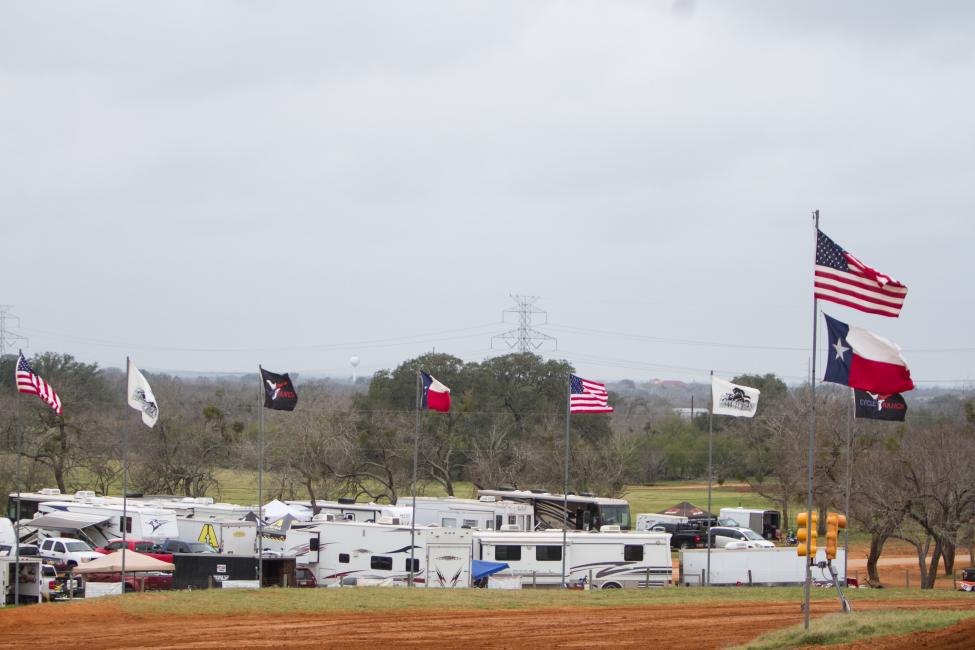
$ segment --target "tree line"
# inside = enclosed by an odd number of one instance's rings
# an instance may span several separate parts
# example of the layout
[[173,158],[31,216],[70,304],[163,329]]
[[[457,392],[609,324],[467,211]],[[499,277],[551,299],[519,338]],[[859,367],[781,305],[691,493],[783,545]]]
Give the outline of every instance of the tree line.
[[[268,497],[326,500],[344,496],[391,502],[410,491],[415,430],[419,424],[418,453],[420,490],[433,484],[452,496],[462,480],[480,487],[562,488],[567,380],[571,364],[527,354],[510,354],[470,363],[448,354],[426,354],[356,384],[295,378],[300,402],[294,413],[265,411],[264,452]],[[128,452],[131,492],[220,497],[219,471],[257,468],[258,418],[263,396],[257,374],[216,379],[147,374],[161,408],[157,426],[148,430],[125,402],[125,372],[78,361],[66,354],[44,353],[31,360],[35,370],[58,390],[65,408],[60,418],[38,399],[17,394],[14,379],[15,355],[0,358],[0,488],[12,492],[17,458],[25,491],[53,485],[65,492],[88,488],[107,495],[120,484],[122,454]],[[849,389],[828,385],[816,388],[815,503],[820,510],[843,510],[846,490],[848,437],[852,433],[850,518],[853,526],[871,534],[868,576],[877,581],[877,562],[888,539],[904,539],[917,550],[923,586],[932,587],[940,565],[952,572],[957,548],[971,548],[975,518],[975,475],[966,464],[975,449],[975,400],[963,395],[944,395],[913,406],[906,423],[851,421]],[[708,418],[705,409],[693,419],[676,415],[673,400],[624,381],[609,387],[614,414],[573,414],[570,490],[625,497],[625,486],[666,480],[707,478]],[[789,386],[773,375],[742,375],[732,381],[763,391],[755,418],[714,417],[714,479],[744,481],[780,508],[787,527],[806,498],[807,439],[811,424],[811,392],[808,385]],[[417,368],[422,367],[452,389],[453,404],[450,413],[417,412]]]

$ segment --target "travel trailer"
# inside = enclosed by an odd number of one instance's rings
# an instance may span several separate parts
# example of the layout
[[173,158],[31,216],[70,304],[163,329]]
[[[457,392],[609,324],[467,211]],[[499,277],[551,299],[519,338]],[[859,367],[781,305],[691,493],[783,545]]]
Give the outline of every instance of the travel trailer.
[[582,530],[597,530],[606,525],[618,525],[623,531],[631,528],[630,510],[628,502],[622,499],[605,498],[586,493],[567,495],[568,513],[565,506],[566,497],[539,490],[517,490],[499,489],[497,490],[477,490],[478,497],[488,496],[532,505],[537,529],[552,528],[562,528],[567,522],[569,529]]
[[298,564],[306,566],[313,571],[319,585],[406,585],[412,573],[414,583],[429,588],[458,588],[470,586],[472,535],[469,529],[416,526],[412,539],[410,526],[350,521],[319,521],[294,526],[287,531],[284,555],[295,557]]
[[[534,529],[534,509],[531,504],[500,499],[493,496],[483,496],[477,500],[452,497],[416,497],[416,524],[421,525],[435,525],[452,528],[458,527],[485,530],[507,530],[530,531]],[[412,510],[413,497],[402,497],[397,502],[397,506]]]
[[54,537],[68,535],[79,537],[98,547],[113,539],[121,538],[124,525],[126,535],[144,539],[162,539],[179,537],[176,514],[171,510],[129,504],[124,510],[124,524],[123,519],[123,506],[111,500],[92,497],[81,501],[49,501],[40,503],[35,517],[24,525],[39,530],[39,537]]
[[[601,532],[567,531],[565,549],[566,582],[571,584],[591,581],[591,588],[612,588],[662,586],[669,584],[673,576],[669,534],[656,532],[622,532],[615,526],[605,526]],[[523,585],[546,586],[560,586],[562,579],[563,532],[558,529],[525,533],[481,531],[474,531],[474,557],[479,560],[508,563],[510,569],[498,574],[519,576]]]

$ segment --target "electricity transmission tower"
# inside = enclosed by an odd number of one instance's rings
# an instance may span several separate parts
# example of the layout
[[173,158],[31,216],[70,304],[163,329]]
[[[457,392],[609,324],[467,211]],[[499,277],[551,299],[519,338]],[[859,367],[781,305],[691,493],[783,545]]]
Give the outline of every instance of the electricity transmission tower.
[[538,315],[544,316],[547,324],[547,312],[536,307],[534,303],[540,299],[536,296],[509,295],[515,302],[517,307],[503,310],[503,319],[510,313],[518,314],[518,328],[492,337],[492,350],[496,338],[505,342],[509,348],[516,349],[520,352],[534,352],[547,342],[552,342],[557,350],[557,339],[532,328],[533,316]]
[[0,358],[6,353],[8,347],[15,348],[19,342],[28,342],[27,338],[14,332],[11,332],[7,329],[9,321],[15,320],[18,326],[20,326],[20,319],[9,312],[12,307],[11,305],[0,305]]

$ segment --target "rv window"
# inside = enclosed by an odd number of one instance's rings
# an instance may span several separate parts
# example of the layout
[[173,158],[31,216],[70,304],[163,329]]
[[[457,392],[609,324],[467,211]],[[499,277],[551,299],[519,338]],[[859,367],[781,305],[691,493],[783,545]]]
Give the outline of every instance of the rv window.
[[463,522],[462,527],[469,528],[476,528],[477,526],[477,522],[476,520],[464,519]]
[[642,561],[644,556],[644,549],[642,545],[624,545],[624,561]]
[[132,532],[132,517],[123,517],[119,516],[119,523],[120,529],[124,529],[127,534]]
[[544,546],[540,545],[536,547],[536,561],[561,561],[562,557],[562,546]]
[[350,521],[355,521],[355,514],[353,513],[345,513],[344,518],[345,520]]
[[370,564],[372,570],[392,570],[393,566],[392,558],[381,556],[372,556]]
[[338,559],[339,563],[349,563],[349,554],[345,553],[341,553],[340,555],[339,553]]
[[512,525],[516,524],[516,516],[514,515],[509,515],[508,518],[508,525]]
[[405,558],[405,570],[409,572],[411,571],[410,566],[412,561],[412,572],[417,573],[419,572],[419,559],[413,558],[415,559]]
[[441,522],[441,526],[447,528],[453,528],[457,527],[457,522],[455,518],[442,518]]
[[499,545],[495,547],[495,561],[521,561],[521,545]]
[[503,518],[500,514],[496,516],[496,520],[495,529],[500,530],[503,524]]

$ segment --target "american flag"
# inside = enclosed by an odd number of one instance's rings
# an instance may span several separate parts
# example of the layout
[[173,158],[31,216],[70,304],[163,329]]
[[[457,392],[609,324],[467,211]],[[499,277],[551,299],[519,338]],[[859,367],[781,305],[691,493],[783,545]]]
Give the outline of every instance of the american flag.
[[51,385],[35,373],[25,357],[20,353],[16,369],[16,380],[18,392],[36,395],[46,402],[58,416],[62,414],[61,400]]
[[590,381],[570,374],[570,413],[591,413],[612,412],[613,408],[608,405],[608,394],[604,384]]
[[815,266],[814,294],[816,298],[833,302],[865,312],[894,318],[899,315],[908,291],[905,285],[867,266],[850,253],[844,250],[823,233],[818,231]]

